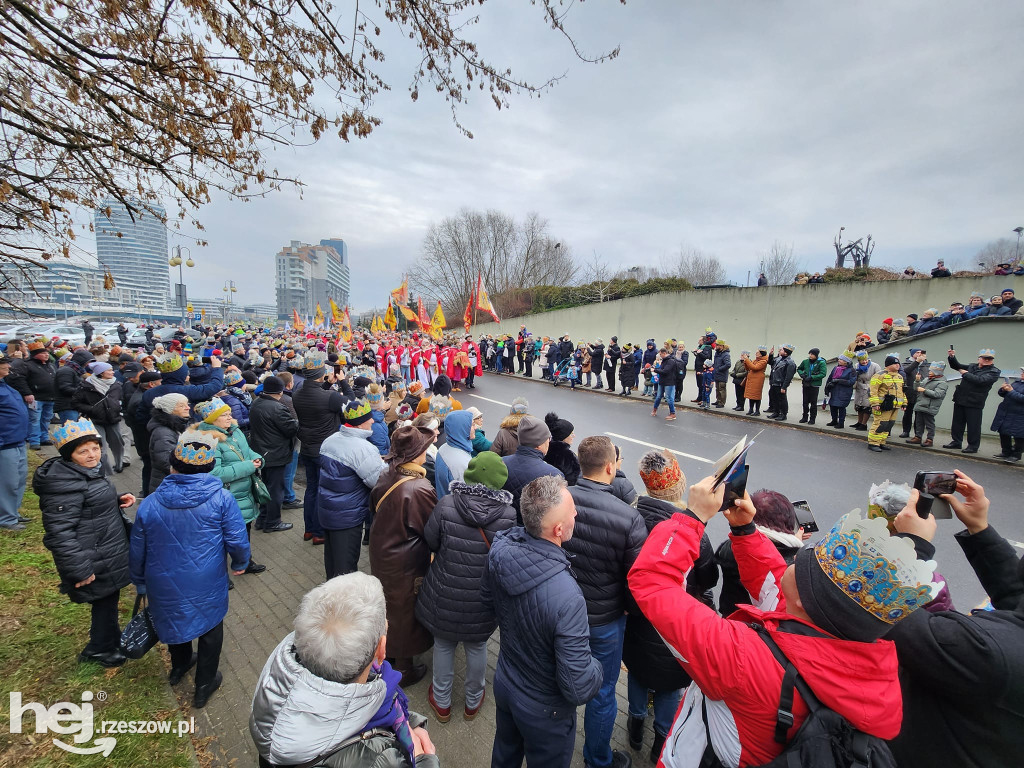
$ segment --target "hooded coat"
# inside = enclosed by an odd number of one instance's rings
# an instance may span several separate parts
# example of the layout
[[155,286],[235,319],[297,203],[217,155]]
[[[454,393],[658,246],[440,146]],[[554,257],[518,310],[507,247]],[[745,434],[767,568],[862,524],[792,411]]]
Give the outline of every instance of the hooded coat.
[[491,546],[497,534],[514,526],[516,517],[510,493],[478,484],[470,485],[457,480],[451,487],[451,492],[438,502],[424,529],[424,537],[434,556],[416,603],[416,615],[420,622],[433,636],[452,641],[480,642],[489,638],[498,624],[492,609],[483,605],[480,592],[481,581]]
[[148,434],[148,445],[151,467],[150,489],[154,490],[158,488],[162,481],[170,473],[170,459],[177,444],[178,438],[187,429],[189,422],[188,417],[182,417],[170,414],[160,409],[152,409],[152,416],[147,424]]
[[837,365],[833,369],[827,380],[825,387],[825,392],[828,396],[828,402],[829,406],[844,408],[848,407],[853,397],[853,391],[857,378],[857,369],[852,366],[841,367]]
[[753,360],[749,359],[743,360],[747,373],[744,388],[744,399],[759,401],[763,398],[763,390],[765,378],[765,372],[768,362],[767,356],[759,352]]
[[[91,470],[57,457],[45,461],[33,475],[33,490],[38,496],[44,529],[43,544],[51,552],[60,580],[60,590],[76,603],[90,603],[118,591],[129,583],[128,560],[128,540],[125,521],[119,508],[117,491],[109,479],[103,476],[101,464]],[[94,573],[95,579],[89,584],[76,588],[75,584],[84,581]]]
[[1024,382],[1018,379],[1012,383],[1011,391],[998,390],[997,394],[1002,400],[997,409],[991,428],[994,431],[1017,438],[1024,438]]
[[263,458],[251,449],[243,432],[234,423],[225,430],[201,421],[196,427],[201,431],[212,433],[218,442],[218,450],[214,467],[210,474],[220,479],[225,487],[235,499],[245,522],[249,523],[257,517],[258,509],[252,492],[252,476],[257,469],[252,461]]
[[250,548],[244,522],[235,499],[212,474],[171,474],[141,504],[131,532],[131,580],[148,595],[150,614],[160,642],[178,644],[193,640],[217,626],[224,619],[228,609],[228,577],[224,559],[230,555],[232,571],[243,570],[249,564]]
[[[294,633],[289,633],[274,650],[264,666],[256,687],[249,723],[249,731],[258,751],[261,764],[266,761],[271,765],[293,765],[312,764],[329,768],[412,768],[393,732],[381,728],[367,729],[368,725],[387,702],[388,689],[382,676],[372,672],[366,683],[339,683],[319,677],[303,666],[297,655]],[[421,755],[416,759],[415,768],[440,768],[438,755]],[[409,710],[409,727],[414,728],[425,726],[426,717]]]
[[727,383],[729,379],[732,366],[730,351],[728,345],[718,344],[714,359],[714,379],[716,383]]
[[452,411],[445,419],[443,427],[446,439],[444,444],[438,450],[435,460],[435,490],[438,500],[448,494],[450,482],[457,481],[461,482],[473,454],[473,445],[469,436],[472,425],[473,415],[467,411]]
[[525,413],[512,413],[505,417],[499,425],[499,429],[489,449],[502,457],[511,456],[519,446],[518,433],[518,426]]
[[[426,480],[423,468],[411,463],[391,467],[382,473],[369,498],[375,512],[370,534],[369,556],[371,573],[381,581],[386,598],[388,623],[387,644],[389,655],[398,658],[413,657],[428,650],[434,643],[430,633],[415,617],[415,604],[420,587],[430,565],[430,550],[424,537],[425,526],[437,502],[434,487]],[[396,486],[397,482],[412,477]]]

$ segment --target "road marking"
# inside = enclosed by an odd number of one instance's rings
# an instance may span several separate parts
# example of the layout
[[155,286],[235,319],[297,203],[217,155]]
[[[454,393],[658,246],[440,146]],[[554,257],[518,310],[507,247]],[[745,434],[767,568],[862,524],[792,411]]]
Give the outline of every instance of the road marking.
[[658,450],[667,450],[676,455],[688,458],[700,462],[708,464],[714,464],[714,461],[699,456],[653,444],[616,433],[606,432],[603,434],[616,438],[625,440],[651,448]]
[[1010,544],[1016,548],[1024,550],[1024,543],[1008,539],[1007,540]]
[[512,407],[512,404],[500,401],[485,397],[475,394],[469,393],[469,396],[482,400],[496,404],[508,407]]

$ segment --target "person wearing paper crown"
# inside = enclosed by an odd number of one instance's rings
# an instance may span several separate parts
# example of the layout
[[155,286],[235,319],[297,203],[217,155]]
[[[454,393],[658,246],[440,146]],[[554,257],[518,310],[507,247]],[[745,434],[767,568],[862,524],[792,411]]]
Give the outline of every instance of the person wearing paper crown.
[[[962,449],[963,453],[976,453],[980,445],[983,409],[990,391],[999,378],[1000,371],[995,365],[995,349],[983,348],[978,352],[978,362],[966,365],[957,360],[954,349],[948,351],[948,366],[962,374],[962,379],[954,391],[952,400],[954,405],[951,427],[951,441],[942,447],[949,449]],[[966,430],[967,446],[962,448],[962,441]]]
[[[212,432],[190,429],[181,434],[171,457],[171,473],[141,504],[132,529],[130,551],[131,579],[140,594],[147,595],[152,623],[160,642],[168,644],[172,664],[168,682],[176,686],[195,665],[194,708],[202,708],[223,679],[218,669],[223,639],[223,620],[228,610],[228,567],[234,575],[245,573],[251,554],[244,522],[236,500],[213,473],[220,444]],[[193,653],[193,640],[197,640],[197,653]]]
[[[936,594],[942,585],[931,582],[935,563],[917,560],[912,542],[889,537],[884,519],[861,519],[859,510],[845,515],[818,543],[801,549],[789,567],[774,545],[752,522],[756,512],[748,494],[727,510],[732,545],[741,580],[754,601],[725,619],[684,591],[683,584],[698,555],[705,524],[718,513],[724,498],[724,484],[713,490],[714,477],[708,477],[691,487],[687,509],[655,527],[627,576],[631,595],[694,681],[687,690],[658,764],[697,768],[710,736],[714,753],[728,756],[727,765],[760,765],[774,759],[784,748],[775,739],[784,670],[754,625],[769,635],[822,703],[848,720],[856,728],[879,739],[891,739],[899,733],[902,714],[896,650],[891,642],[879,639]],[[808,707],[796,692],[787,739],[792,739],[808,715]],[[707,709],[707,726],[701,714]]]
[[79,656],[79,662],[94,662],[106,667],[122,666],[127,658],[120,650],[121,631],[118,621],[118,603],[120,590],[129,584],[129,558],[127,533],[121,509],[134,505],[135,499],[130,493],[118,494],[113,484],[103,473],[101,439],[95,427],[87,418],[51,426],[50,438],[60,455],[44,462],[33,475],[33,490],[38,496],[44,529],[43,544],[52,554],[60,581],[60,589],[72,602],[92,604],[92,614],[89,641]]
[[186,384],[188,370],[180,356],[173,352],[157,357],[156,367],[161,373],[161,384],[145,392],[136,412],[137,423],[147,424],[152,414],[152,402],[156,398],[169,393],[177,393],[185,395],[193,405],[213,397],[224,388],[224,374],[219,357],[211,357],[211,374],[209,382],[201,385]]

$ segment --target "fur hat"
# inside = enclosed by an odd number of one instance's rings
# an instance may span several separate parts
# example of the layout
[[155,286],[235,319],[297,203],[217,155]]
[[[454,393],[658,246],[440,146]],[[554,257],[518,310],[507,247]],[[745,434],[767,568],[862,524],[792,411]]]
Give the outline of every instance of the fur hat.
[[445,375],[439,375],[434,381],[431,390],[434,394],[446,397],[452,392],[452,381]]
[[654,498],[672,501],[677,501],[681,499],[686,486],[686,479],[674,455],[666,451],[650,451],[641,458],[639,465],[639,473],[650,496]]

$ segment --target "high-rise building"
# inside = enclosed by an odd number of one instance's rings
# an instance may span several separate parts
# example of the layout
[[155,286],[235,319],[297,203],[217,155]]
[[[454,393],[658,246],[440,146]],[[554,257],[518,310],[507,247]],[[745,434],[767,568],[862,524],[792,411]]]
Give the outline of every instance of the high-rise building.
[[343,308],[349,304],[350,298],[350,271],[347,245],[343,239],[339,238],[321,239],[320,245],[334,248],[340,258],[340,264],[329,264],[328,269],[334,273],[334,279],[340,287],[340,293],[331,296],[337,304]]
[[141,286],[140,295],[142,302],[153,309],[162,310],[170,304],[167,230],[162,218],[165,214],[164,208],[152,205],[153,211],[143,210],[130,214],[127,208],[117,200],[109,199],[103,201],[94,213],[98,263],[109,270],[116,281]]
[[342,240],[326,241],[341,244],[344,256],[332,245],[312,245],[293,240],[277,254],[275,276],[278,319],[291,319],[293,308],[303,317],[313,317],[318,302],[325,314],[330,314],[328,299],[332,299],[341,307],[347,305],[349,297],[349,273],[347,261],[347,248]]

